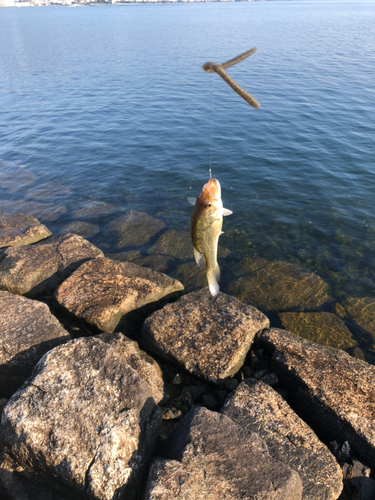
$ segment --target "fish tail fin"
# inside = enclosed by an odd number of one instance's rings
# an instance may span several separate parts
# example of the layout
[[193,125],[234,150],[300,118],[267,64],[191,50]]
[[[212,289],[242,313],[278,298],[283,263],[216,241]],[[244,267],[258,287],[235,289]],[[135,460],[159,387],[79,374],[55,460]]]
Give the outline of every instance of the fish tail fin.
[[217,263],[213,269],[208,269],[207,272],[207,277],[209,288],[210,291],[213,296],[216,296],[218,293],[220,288],[219,287],[218,281],[220,280],[220,270],[218,265]]

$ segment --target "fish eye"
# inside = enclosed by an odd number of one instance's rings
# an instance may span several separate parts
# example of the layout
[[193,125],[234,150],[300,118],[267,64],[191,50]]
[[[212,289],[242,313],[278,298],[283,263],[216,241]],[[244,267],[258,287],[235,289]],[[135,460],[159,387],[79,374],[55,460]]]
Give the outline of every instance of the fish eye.
[[207,208],[211,207],[211,203],[210,202],[206,202],[205,206],[206,204],[206,208]]

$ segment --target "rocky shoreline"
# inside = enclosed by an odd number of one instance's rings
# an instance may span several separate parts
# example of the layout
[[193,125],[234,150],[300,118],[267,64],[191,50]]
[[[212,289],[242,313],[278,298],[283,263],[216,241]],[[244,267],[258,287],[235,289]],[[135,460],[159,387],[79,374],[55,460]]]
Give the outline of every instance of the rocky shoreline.
[[[138,500],[196,499],[367,500],[375,498],[375,367],[336,348],[319,345],[281,329],[271,328],[267,316],[255,308],[221,292],[216,299],[205,289],[185,294],[182,282],[142,266],[142,262],[114,260],[84,238],[72,233],[54,235],[34,217],[0,213],[0,412],[0,498],[15,500],[121,499]],[[148,216],[130,212],[117,218],[112,229],[127,226],[118,238],[127,239],[132,225],[151,226]],[[244,262],[247,272],[262,276],[268,264],[260,259]],[[314,300],[324,301],[327,291],[317,276],[310,284],[318,290]],[[186,252],[185,235],[175,230],[176,251]],[[304,313],[313,328],[323,328],[321,316]],[[293,324],[287,313],[283,313],[283,325]],[[142,241],[150,237],[149,227],[145,234],[137,233]],[[258,300],[265,304],[268,299],[266,289]],[[155,245],[163,246],[163,235]],[[352,346],[348,332],[346,346]],[[245,295],[255,291],[244,288]],[[155,234],[163,228],[155,225]],[[329,317],[325,324],[333,324]]]

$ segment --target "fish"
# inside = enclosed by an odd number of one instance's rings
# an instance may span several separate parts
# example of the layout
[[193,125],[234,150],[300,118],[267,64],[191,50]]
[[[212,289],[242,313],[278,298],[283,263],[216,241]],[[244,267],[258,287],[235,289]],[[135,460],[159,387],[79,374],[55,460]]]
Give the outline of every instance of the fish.
[[196,199],[188,198],[189,202],[194,205],[194,209],[191,218],[190,228],[195,260],[199,268],[206,266],[206,274],[210,292],[214,296],[218,295],[219,289],[220,270],[217,261],[218,240],[220,235],[223,234],[222,228],[223,216],[231,215],[233,212],[223,207],[221,196],[221,187],[218,179],[210,178],[206,184],[204,184],[201,194]]

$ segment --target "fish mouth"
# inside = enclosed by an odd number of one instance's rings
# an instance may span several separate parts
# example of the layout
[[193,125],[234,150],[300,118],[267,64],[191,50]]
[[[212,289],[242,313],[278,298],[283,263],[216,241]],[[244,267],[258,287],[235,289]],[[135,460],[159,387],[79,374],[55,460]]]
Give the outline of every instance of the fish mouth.
[[221,187],[219,181],[216,179],[209,179],[207,183],[203,186],[203,191],[209,196],[215,200],[220,200],[221,196]]

